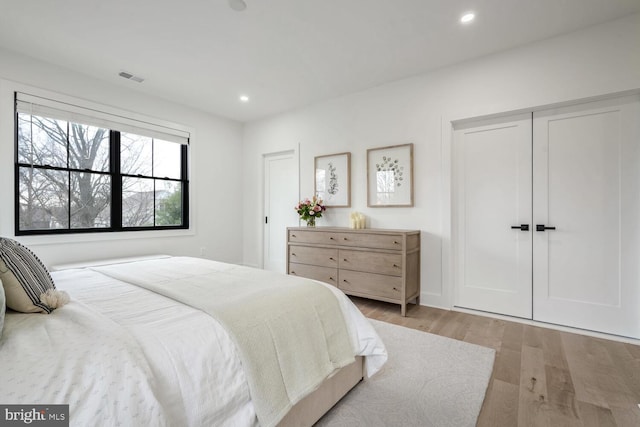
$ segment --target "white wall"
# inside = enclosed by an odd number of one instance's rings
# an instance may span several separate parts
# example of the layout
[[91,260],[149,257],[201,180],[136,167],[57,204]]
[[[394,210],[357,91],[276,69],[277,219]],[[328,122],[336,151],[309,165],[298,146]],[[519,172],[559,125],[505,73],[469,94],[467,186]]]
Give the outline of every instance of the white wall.
[[242,171],[241,151],[242,124],[211,115],[160,99],[147,96],[128,88],[129,81],[124,86],[93,79],[66,69],[42,62],[5,50],[0,51],[0,199],[0,236],[14,237],[14,151],[13,90],[23,85],[47,90],[185,126],[192,130],[191,147],[191,211],[192,229],[188,231],[109,233],[61,236],[18,237],[17,240],[29,245],[48,265],[100,258],[158,253],[199,256],[203,247],[205,257],[239,264],[242,260],[242,222],[237,213],[242,203],[241,193]]
[[[432,72],[318,104],[246,125],[244,136],[244,206],[260,206],[262,190],[262,154],[294,148],[300,143],[301,197],[310,196],[313,191],[313,156],[348,151],[352,153],[352,209],[330,209],[319,225],[348,226],[348,215],[351,210],[360,211],[368,215],[374,228],[422,229],[422,304],[451,307],[452,292],[449,274],[450,197],[450,121],[459,119],[530,108],[640,88],[640,14],[625,18],[570,34]],[[414,142],[415,208],[366,208],[366,148],[400,144]],[[262,242],[262,216],[259,210],[244,209],[244,263],[260,266]]]

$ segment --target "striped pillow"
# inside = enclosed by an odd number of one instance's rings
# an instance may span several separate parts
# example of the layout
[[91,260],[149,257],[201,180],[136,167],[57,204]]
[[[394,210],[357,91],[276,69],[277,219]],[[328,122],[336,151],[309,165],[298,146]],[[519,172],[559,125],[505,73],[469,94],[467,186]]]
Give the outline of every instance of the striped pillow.
[[54,283],[47,269],[37,256],[26,247],[14,240],[6,238],[0,238],[0,280],[3,285],[6,298],[6,306],[16,311],[28,313],[51,313],[53,308],[41,302],[41,296],[50,289],[55,289]]
[[4,289],[2,285],[2,281],[0,279],[0,337],[1,339],[4,322],[4,318],[6,309],[6,305]]

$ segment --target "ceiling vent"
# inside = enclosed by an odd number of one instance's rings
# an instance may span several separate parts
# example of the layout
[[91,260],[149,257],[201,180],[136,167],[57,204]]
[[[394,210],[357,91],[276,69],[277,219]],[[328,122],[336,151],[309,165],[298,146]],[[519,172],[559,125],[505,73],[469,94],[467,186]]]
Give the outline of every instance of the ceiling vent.
[[124,78],[140,83],[144,81],[144,79],[140,77],[124,71],[123,71],[118,74],[118,75]]

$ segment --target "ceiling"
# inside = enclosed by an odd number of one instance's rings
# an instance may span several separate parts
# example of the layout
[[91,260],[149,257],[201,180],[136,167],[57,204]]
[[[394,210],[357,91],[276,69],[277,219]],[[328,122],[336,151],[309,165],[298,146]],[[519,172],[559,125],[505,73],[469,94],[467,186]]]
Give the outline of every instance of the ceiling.
[[[640,0],[245,0],[248,8],[241,12],[233,11],[226,0],[69,0],[42,1],[26,0],[0,0],[0,46],[122,86],[243,122],[254,120],[287,110],[425,72],[437,68],[640,12]],[[459,24],[459,16],[470,9],[478,15],[472,24]],[[122,70],[144,78],[143,84],[117,76]],[[249,95],[250,101],[244,104],[238,100],[241,94]]]

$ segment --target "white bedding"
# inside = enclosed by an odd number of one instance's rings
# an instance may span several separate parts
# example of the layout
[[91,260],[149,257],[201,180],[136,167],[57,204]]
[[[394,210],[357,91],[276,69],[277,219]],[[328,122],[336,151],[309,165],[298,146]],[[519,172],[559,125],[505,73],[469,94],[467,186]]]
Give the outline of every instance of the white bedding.
[[[0,403],[70,403],[71,425],[188,425],[252,426],[258,423],[235,347],[222,326],[205,313],[152,292],[87,269],[73,269],[52,273],[57,287],[70,293],[72,300],[68,305],[50,315],[8,313],[0,347]],[[355,354],[365,356],[368,375],[372,375],[386,361],[386,350],[368,321],[339,290],[329,287],[337,296],[348,323]]]

